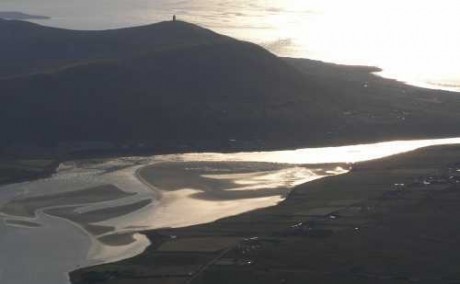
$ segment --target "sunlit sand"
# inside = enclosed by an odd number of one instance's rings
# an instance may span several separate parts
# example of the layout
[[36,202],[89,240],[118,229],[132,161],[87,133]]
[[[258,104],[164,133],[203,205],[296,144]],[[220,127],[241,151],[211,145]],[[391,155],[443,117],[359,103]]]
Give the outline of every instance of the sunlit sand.
[[[67,162],[61,165],[55,175],[45,179],[0,187],[0,232],[7,237],[0,244],[0,248],[3,252],[0,261],[12,283],[25,283],[36,276],[34,269],[24,275],[13,267],[21,267],[14,259],[41,257],[45,251],[53,251],[62,244],[62,248],[49,259],[41,260],[42,270],[48,273],[40,277],[50,284],[65,283],[66,273],[80,267],[109,262],[131,257],[140,253],[149,245],[147,238],[138,232],[149,229],[172,227],[181,227],[210,222],[226,217],[278,204],[286,198],[295,186],[321,178],[347,173],[354,163],[381,158],[414,150],[423,147],[437,145],[460,144],[460,138],[427,140],[382,142],[374,144],[264,152],[228,153],[196,153]],[[70,248],[64,246],[70,242],[74,245]],[[10,259],[13,254],[16,258]]]

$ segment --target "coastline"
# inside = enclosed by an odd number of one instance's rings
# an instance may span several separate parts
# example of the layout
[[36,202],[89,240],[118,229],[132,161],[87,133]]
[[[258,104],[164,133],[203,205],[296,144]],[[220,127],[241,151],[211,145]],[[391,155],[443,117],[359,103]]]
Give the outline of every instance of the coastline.
[[[176,232],[191,228],[225,223],[254,213],[260,219],[249,227],[250,220],[244,221],[244,230],[231,233],[232,225],[223,227],[216,231],[220,236],[216,240],[212,229],[205,234],[198,233],[199,239],[185,240],[185,244],[180,244],[181,249],[189,250],[210,237],[214,240],[204,245],[207,251],[226,245],[228,237],[233,241],[272,232],[270,227],[259,227],[275,216],[277,225],[290,223],[294,226],[303,222],[296,220],[299,216],[328,215],[346,207],[354,206],[366,197],[366,188],[359,187],[355,192],[318,190],[318,195],[330,195],[331,200],[323,204],[294,207],[281,214],[277,211],[298,200],[298,189],[322,183],[313,179],[347,172],[343,168],[347,162],[355,163],[350,174],[326,178],[331,181],[361,171],[361,164],[373,163],[360,161],[390,156],[373,162],[411,155],[406,152],[425,146],[460,142],[459,138],[445,140],[397,141],[365,145],[346,146],[337,148],[303,149],[288,151],[234,153],[192,153],[140,158],[129,157],[118,159],[77,161],[60,171],[56,180],[43,180],[36,185],[28,183],[29,190],[39,195],[45,184],[47,197],[27,197],[8,203],[5,209],[26,207],[24,213],[19,209],[18,215],[29,214],[36,208],[47,208],[56,200],[60,200],[52,213],[83,224],[91,232],[90,224],[114,226],[108,234],[95,232],[95,236],[107,245],[118,246],[127,241],[126,236],[140,233],[149,237],[151,245],[140,255],[131,259],[143,258],[164,243],[163,251],[177,250],[176,244],[169,244],[168,239],[175,240]],[[390,180],[385,172],[379,172],[370,178],[364,178],[362,182]],[[61,182],[65,182],[67,195],[59,195]],[[161,194],[160,200],[143,205],[146,198],[154,199]],[[101,182],[112,184],[112,186],[93,187]],[[80,191],[85,186],[95,194],[92,198],[89,192]],[[76,177],[81,183],[70,182],[69,178]],[[97,202],[105,200],[111,203],[99,206]],[[257,214],[266,210],[279,213]],[[119,199],[134,194],[134,199]],[[80,206],[85,200],[91,203]],[[322,233],[331,234],[323,229]],[[144,176],[139,172],[145,170]],[[13,193],[14,185],[9,191]]]
[[[242,136],[229,139],[228,135],[220,135],[205,139],[166,140],[118,142],[110,141],[83,141],[56,146],[38,147],[34,145],[28,145],[0,148],[1,157],[6,160],[25,159],[50,159],[59,162],[71,160],[91,158],[113,158],[127,156],[141,156],[193,152],[223,152],[292,149],[304,147],[318,147],[348,145],[362,143],[372,143],[380,141],[454,137],[460,135],[456,122],[458,118],[458,107],[460,100],[458,93],[414,87],[391,79],[387,79],[373,74],[378,68],[363,66],[349,66],[298,58],[280,58],[301,71],[306,82],[315,82],[325,90],[323,95],[330,98],[331,108],[335,110],[336,117],[331,117],[332,121],[338,118],[340,124],[309,128],[308,131],[289,131],[273,137]],[[47,169],[38,174],[25,172],[16,177],[3,180],[0,175],[0,183],[3,184],[49,176],[54,170]],[[94,144],[105,145],[99,147]]]
[[[153,244],[142,254],[124,261],[81,270],[71,273],[72,283],[85,283],[92,277],[99,277],[105,281],[117,283],[132,283],[131,277],[141,277],[155,283],[163,283],[166,279],[172,283],[185,283],[190,276],[198,283],[216,283],[216,274],[211,273],[217,269],[221,274],[236,273],[241,276],[241,269],[250,274],[264,268],[263,255],[267,249],[271,252],[273,242],[287,243],[301,241],[308,241],[310,250],[319,251],[310,246],[317,242],[330,242],[329,240],[340,243],[339,236],[373,229],[381,218],[390,218],[399,212],[417,204],[430,195],[445,192],[442,188],[430,187],[420,191],[415,187],[404,192],[395,191],[393,183],[420,177],[421,169],[428,174],[438,172],[450,164],[458,162],[459,157],[451,154],[460,152],[460,146],[438,146],[421,149],[417,151],[370,162],[358,163],[356,168],[348,175],[338,176],[309,183],[296,187],[288,198],[277,206],[253,211],[236,216],[226,218],[212,223],[177,229],[162,229],[146,232]],[[226,246],[212,245],[213,240],[232,236],[239,240],[238,248],[252,237],[259,248],[243,258],[250,258],[256,263],[240,266],[235,263],[225,267],[215,261],[215,254],[209,252],[200,262],[208,268],[203,271],[199,268],[200,274],[184,275],[182,268],[172,268],[169,273],[161,272],[168,257],[168,250],[158,249],[167,244],[172,248],[176,245],[183,248],[175,253],[178,260],[191,257],[194,252],[187,252],[187,242],[206,242],[218,254],[224,252],[219,259],[228,259],[228,255],[234,255],[236,251]],[[328,184],[343,187],[348,181],[356,187],[356,182],[362,183],[359,189],[339,193],[324,189]],[[369,191],[364,188],[371,181],[377,181],[376,190]],[[410,168],[398,175],[393,170],[402,166]],[[369,211],[356,210],[372,204],[377,209]],[[311,230],[304,231],[309,223],[317,225]],[[153,256],[156,260],[156,267],[151,267],[150,260]],[[129,269],[132,265],[140,272],[132,274]],[[214,265],[208,265],[208,259],[212,259]],[[363,177],[355,178],[362,175],[372,174],[367,178]],[[404,199],[400,199],[401,194],[408,194]],[[324,201],[318,206],[317,198]],[[390,181],[383,181],[383,177],[390,178]],[[207,280],[203,275],[208,275],[212,276]],[[311,261],[306,262],[311,265]]]
[[[284,165],[277,166],[266,163],[242,162],[228,162],[222,161],[211,163],[204,161],[195,162],[177,161],[167,156],[141,168],[137,172],[142,182],[155,191],[161,196],[151,213],[152,217],[148,226],[153,229],[187,227],[199,224],[213,222],[219,219],[266,207],[274,206],[283,200],[292,187],[291,182],[309,181],[334,174],[317,174],[309,170],[304,173],[299,172],[299,176],[292,177],[293,181],[289,181],[290,169],[295,172],[300,170],[295,168]],[[187,180],[195,180],[191,183],[174,181],[178,175]],[[237,184],[247,182],[252,184],[251,187]],[[272,181],[271,175],[276,175],[277,182]],[[154,177],[150,176],[154,172]],[[184,211],[189,213],[184,215]]]
[[[136,235],[141,235],[146,239],[140,231],[146,230],[142,225],[153,229],[172,226],[188,226],[200,223],[213,221],[219,218],[228,216],[232,211],[235,215],[252,209],[274,205],[280,200],[272,204],[271,198],[262,199],[257,206],[257,199],[243,201],[243,206],[232,201],[224,202],[218,202],[195,199],[189,195],[190,191],[183,193],[164,193],[148,182],[138,173],[140,163],[155,164],[154,158],[141,159],[127,158],[127,159],[79,161],[71,164],[52,178],[32,182],[15,184],[2,188],[7,195],[24,190],[24,195],[10,200],[5,195],[2,206],[7,215],[1,216],[13,220],[33,220],[37,221],[37,226],[24,228],[28,231],[27,236],[32,239],[37,230],[43,230],[43,234],[47,233],[46,229],[50,226],[47,219],[59,221],[64,225],[79,228],[92,244],[87,252],[84,248],[79,252],[86,255],[83,260],[71,268],[86,267],[105,263],[118,261],[142,252],[134,250],[123,252],[118,255],[117,250],[121,249],[124,241],[123,237],[129,235],[132,239],[126,247],[146,247],[145,242],[138,244]],[[101,212],[101,217],[94,216],[94,212],[112,208],[116,211],[122,208],[119,203],[134,202],[121,200],[131,196],[136,199],[141,199],[148,196],[156,201],[139,209],[129,211],[125,214],[135,213],[126,219],[124,215],[118,216],[122,219],[117,221],[116,213],[111,221]],[[127,183],[121,183],[120,188],[113,186],[102,186],[98,188],[89,181],[80,185],[71,182],[72,177],[84,180],[92,180],[91,172],[103,179],[103,183],[111,181],[117,184],[117,180],[126,178],[126,174],[134,180]],[[212,212],[201,212],[210,220],[202,219],[190,214],[178,221],[183,214],[182,208],[201,206],[203,204],[216,204]],[[107,226],[116,225],[107,232],[98,232],[94,226]],[[5,228],[12,236],[18,226],[10,223]],[[58,283],[58,280],[49,278],[47,283]],[[64,192],[60,189],[61,184],[66,186]],[[35,215],[42,216],[46,219],[36,219]],[[105,179],[99,174],[109,174]],[[132,188],[139,184],[142,183],[141,188]],[[168,195],[164,199],[157,196]],[[55,235],[48,235],[51,240]],[[71,269],[64,269],[63,274]],[[11,282],[17,278],[10,277]],[[45,270],[52,274],[53,270]],[[108,202],[106,205],[99,202]],[[137,192],[133,197],[132,192]],[[179,171],[182,166],[178,165]],[[120,237],[121,243],[117,241]],[[62,234],[61,238],[66,237]]]
[[[260,108],[270,121],[261,116],[255,121],[244,117],[253,117],[251,106],[243,112],[229,100],[228,105],[217,102],[218,109],[226,112],[227,105],[234,106],[227,117],[234,128],[221,127],[204,115],[204,122],[211,121],[216,131],[204,131],[207,127],[190,128],[181,119],[173,119],[184,132],[175,130],[176,135],[169,136],[169,129],[160,135],[154,131],[145,131],[150,138],[136,137],[132,141],[88,142],[70,142],[49,147],[19,146],[10,141],[0,147],[2,157],[0,183],[31,179],[15,192],[8,186],[0,206],[9,201],[10,209],[18,206],[18,212],[37,212],[48,218],[58,214],[71,223],[79,224],[115,253],[124,245],[136,243],[139,232],[148,237],[150,246],[136,257],[72,272],[75,283],[109,282],[130,284],[137,281],[183,283],[224,283],[229,280],[253,284],[259,275],[269,283],[286,283],[286,277],[302,283],[319,270],[340,280],[340,273],[355,277],[397,278],[399,272],[381,273],[388,264],[367,268],[363,254],[354,267],[347,266],[350,260],[337,253],[341,263],[330,263],[323,255],[334,255],[335,251],[319,251],[323,243],[335,248],[349,245],[339,237],[350,240],[357,233],[377,230],[382,220],[396,218],[395,213],[419,206],[431,208],[430,200],[446,194],[456,201],[457,178],[458,146],[425,149],[396,156],[383,151],[373,158],[391,157],[364,163],[362,157],[347,159],[341,162],[355,164],[350,173],[317,181],[308,178],[344,173],[345,169],[307,169],[309,151],[300,147],[328,146],[423,137],[454,137],[460,134],[458,126],[460,96],[449,92],[428,90],[374,76],[372,67],[350,67],[298,59],[282,59],[304,73],[296,77],[298,84],[313,84],[290,101],[277,105],[278,97],[274,97],[273,104]],[[96,157],[120,157],[153,153],[193,153],[180,155],[184,160],[166,165],[160,177],[142,177],[141,171],[151,166],[153,172],[159,169],[158,165],[141,166],[144,161],[151,162],[156,158],[122,158],[101,162]],[[55,187],[33,186],[37,178],[53,176],[57,161],[69,161],[87,157],[94,161],[75,161],[77,171],[61,184],[50,182]],[[28,229],[29,238],[46,226],[13,219],[0,225],[0,230],[9,228]],[[110,199],[89,184],[108,181],[109,191],[136,192],[137,196]],[[78,195],[61,196],[58,191],[83,191],[85,186],[92,191],[80,203]],[[436,233],[424,232],[428,239],[448,243],[440,227]],[[337,154],[331,147],[318,155],[325,164]],[[406,225],[419,222],[423,227],[425,219],[409,216]],[[269,164],[290,162],[299,166],[275,167]],[[48,200],[35,198],[40,192],[51,192]],[[318,253],[318,263],[308,260],[309,252]],[[299,150],[268,152],[250,152],[288,148]],[[297,102],[304,100],[303,94],[312,102],[299,107]],[[451,225],[443,211],[441,220],[436,222]],[[341,268],[345,266],[345,272],[329,271],[329,267]],[[157,121],[163,130],[162,119],[152,119],[146,125]],[[272,58],[275,66],[283,66],[282,61]],[[239,119],[248,123],[244,129],[240,128]],[[358,246],[347,252],[361,251]],[[209,151],[226,152],[227,156]],[[212,110],[215,104],[203,106]],[[57,201],[55,208],[48,205]],[[236,88],[232,94],[241,94]],[[213,162],[225,164],[223,168]],[[427,214],[428,219],[438,217]],[[396,255],[386,261],[398,259]],[[407,234],[416,234],[408,229]],[[17,196],[9,200],[14,192]]]
[[143,168],[144,167],[139,167],[141,168],[136,169],[134,173],[135,178],[136,178],[145,186],[151,189],[155,196],[156,201],[160,202],[163,197],[162,192],[161,190],[155,187],[151,184],[145,181],[145,180],[140,173],[140,172]]

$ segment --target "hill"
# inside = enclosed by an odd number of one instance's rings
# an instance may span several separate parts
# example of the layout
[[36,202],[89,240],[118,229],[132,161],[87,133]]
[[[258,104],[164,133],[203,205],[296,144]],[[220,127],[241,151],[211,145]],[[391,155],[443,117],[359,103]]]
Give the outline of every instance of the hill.
[[0,20],[0,59],[2,63],[0,67],[0,77],[5,77],[28,74],[27,73],[48,71],[67,66],[76,62],[106,59],[118,59],[137,55],[154,50],[166,49],[183,45],[193,45],[211,42],[216,42],[229,40],[229,38],[219,35],[211,31],[183,22],[166,22],[140,27],[101,31],[85,31],[67,30],[43,26],[23,21],[13,20]]
[[[0,81],[2,127],[12,141],[49,141],[90,140],[119,141],[184,140],[184,143],[199,140],[227,140],[233,137],[258,137],[280,128],[288,128],[295,123],[295,113],[291,113],[296,105],[315,104],[314,94],[308,96],[303,92],[307,86],[300,72],[282,60],[256,45],[227,38],[190,24],[179,22],[167,22],[144,27],[102,32],[76,32],[46,28],[26,23],[13,23],[30,32],[21,35],[31,42],[34,37],[43,37],[38,44],[50,47],[33,49],[32,55],[35,59],[48,58],[52,53],[55,57],[76,60],[64,51],[74,35],[89,37],[74,45],[80,50],[74,54],[82,54],[77,62],[49,70],[50,64],[33,74],[5,78]],[[296,115],[313,116],[313,109]],[[105,44],[99,44],[102,40],[97,35],[105,35]],[[21,57],[21,50],[17,50],[15,57]],[[98,42],[91,41],[95,35]],[[98,50],[90,48],[98,45]],[[120,46],[114,42],[123,42]]]
[[85,141],[103,141],[118,145],[129,143],[146,145],[158,151],[205,150],[294,147],[309,145],[338,144],[400,138],[458,135],[460,97],[446,92],[435,92],[407,86],[370,75],[376,69],[360,67],[344,67],[305,60],[282,59],[253,44],[236,40],[185,22],[165,22],[141,27],[102,31],[76,31],[57,29],[19,21],[0,21],[0,40],[6,44],[0,46],[0,60],[6,62],[0,69],[0,126],[3,132],[0,143],[5,148],[20,144],[43,144],[52,146],[62,142]]

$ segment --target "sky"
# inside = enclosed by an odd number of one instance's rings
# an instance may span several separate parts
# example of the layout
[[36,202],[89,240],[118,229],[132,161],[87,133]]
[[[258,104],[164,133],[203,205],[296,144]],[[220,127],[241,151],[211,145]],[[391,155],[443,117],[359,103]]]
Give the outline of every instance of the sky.
[[179,19],[189,21],[237,38],[254,42],[262,45],[277,55],[315,59],[330,62],[357,65],[373,65],[384,69],[382,75],[416,84],[460,89],[460,18],[457,14],[460,9],[460,1],[456,0],[280,0],[226,0],[220,1],[200,0],[12,0],[0,0],[0,11],[17,11],[53,17],[51,20],[39,21],[43,24],[76,29],[106,29],[147,24],[170,19],[176,13]]

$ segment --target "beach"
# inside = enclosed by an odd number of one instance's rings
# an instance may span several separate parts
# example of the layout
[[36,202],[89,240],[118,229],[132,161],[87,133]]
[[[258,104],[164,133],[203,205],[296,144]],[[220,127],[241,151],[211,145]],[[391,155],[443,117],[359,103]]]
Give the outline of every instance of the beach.
[[0,124],[4,134],[0,138],[0,282],[6,284],[144,284],[221,284],[390,283],[460,283],[458,225],[460,195],[459,68],[455,64],[460,43],[452,29],[459,24],[452,0],[428,1],[420,4],[356,0],[344,5],[339,1],[239,1],[220,3],[204,0],[179,2],[134,0],[127,4],[117,0],[45,1],[38,4],[30,0],[7,0],[0,4],[0,35],[4,40],[0,72]]
[[[265,208],[279,208],[279,204],[289,203],[294,193],[290,191],[309,184],[316,184],[319,179],[333,179],[353,173],[360,161],[366,161],[411,151],[431,145],[458,144],[460,139],[450,139],[411,141],[400,141],[339,147],[316,148],[280,151],[232,153],[196,153],[108,159],[93,159],[70,161],[60,165],[56,174],[48,178],[1,187],[2,200],[0,212],[3,221],[2,230],[15,242],[6,241],[1,244],[21,249],[14,252],[18,259],[48,249],[52,249],[56,236],[62,241],[72,237],[75,245],[69,250],[60,250],[61,256],[53,256],[52,261],[41,263],[55,268],[46,270],[46,276],[37,278],[36,283],[62,283],[68,272],[81,268],[128,259],[138,255],[142,257],[155,247],[157,240],[146,236],[146,231],[188,227],[206,223],[223,222],[232,216],[244,216],[246,212],[256,212]],[[324,215],[334,211],[341,206],[351,206],[372,192],[359,188],[351,191],[331,192],[331,203],[318,208],[301,208],[290,207],[297,215],[314,214]],[[25,277],[38,277],[35,271],[15,275],[15,270],[6,267],[11,283],[21,283]],[[244,234],[249,237],[255,231],[268,229],[264,222],[256,222]],[[221,241],[211,242],[223,248],[228,248],[228,237],[233,241],[240,240],[231,234],[223,236]],[[38,243],[38,249],[22,244],[36,237],[48,240],[46,244]],[[373,180],[387,179],[385,175],[372,175]],[[280,223],[290,222],[295,220],[291,217]],[[2,255],[5,262],[11,252]],[[64,259],[58,267],[52,263]],[[73,249],[78,250],[80,256],[76,257]],[[330,191],[323,190],[322,197]],[[25,238],[14,238],[18,234]]]
[[[162,229],[146,232],[152,244],[143,254],[128,260],[73,272],[71,276],[73,283],[86,283],[97,279],[111,283],[135,283],[141,279],[150,283],[252,283],[259,281],[266,283],[303,283],[308,280],[314,283],[398,283],[409,283],[415,279],[421,283],[452,281],[458,279],[455,269],[456,241],[448,235],[458,230],[454,216],[459,211],[455,203],[459,200],[458,189],[460,182],[459,146],[438,146],[377,160],[355,164],[350,173],[318,180],[295,187],[286,200],[275,206],[249,212],[207,224],[174,229]],[[432,257],[436,257],[436,265],[432,261]]]

